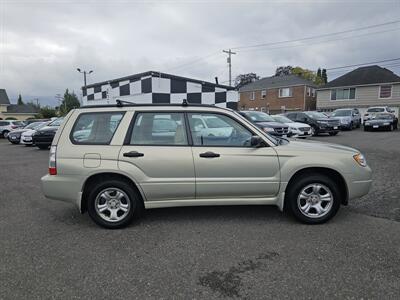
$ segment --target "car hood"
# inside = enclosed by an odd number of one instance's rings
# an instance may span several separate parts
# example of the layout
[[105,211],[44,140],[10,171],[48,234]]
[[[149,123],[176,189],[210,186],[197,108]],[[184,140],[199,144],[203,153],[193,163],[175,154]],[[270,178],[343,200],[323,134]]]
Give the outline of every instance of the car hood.
[[339,153],[337,152],[345,153],[349,153],[354,155],[360,152],[353,148],[341,145],[330,143],[321,142],[313,141],[306,141],[290,140],[290,143],[281,146],[275,147],[279,155],[280,149],[285,150],[289,150],[297,152],[298,151],[313,153],[317,152],[321,152],[321,156],[325,153],[330,152]]
[[310,128],[312,127],[307,124],[298,122],[294,122],[292,123],[285,123],[285,125],[286,125],[293,128]]
[[331,119],[347,120],[351,120],[351,116],[337,116]]
[[39,133],[55,132],[57,131],[59,127],[57,126],[47,126],[45,127],[44,127],[39,130],[36,131]]
[[286,124],[273,121],[269,122],[259,122],[255,123],[256,125],[257,126],[262,128],[265,127],[276,128],[289,127]]
[[373,124],[374,122],[375,124],[380,123],[389,123],[393,122],[393,120],[387,119],[371,119],[366,122]]
[[29,129],[25,131],[22,133],[23,136],[27,136],[31,135],[35,132],[37,131],[33,129]]
[[31,130],[29,129],[17,129],[19,130],[14,130],[9,133],[11,134],[20,134],[24,132]]

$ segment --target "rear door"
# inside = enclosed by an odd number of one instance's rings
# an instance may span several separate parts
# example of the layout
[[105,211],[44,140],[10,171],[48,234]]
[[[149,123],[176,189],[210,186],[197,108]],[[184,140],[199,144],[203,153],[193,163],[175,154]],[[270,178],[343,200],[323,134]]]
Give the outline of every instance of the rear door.
[[[279,189],[280,173],[277,154],[272,147],[253,148],[250,144],[250,140],[253,134],[250,130],[231,117],[220,113],[193,112],[188,114],[190,128],[193,145],[193,156],[196,178],[196,198],[202,199],[245,198],[264,198],[276,195]],[[200,118],[207,124],[207,130],[195,125]]]
[[195,198],[195,178],[192,152],[188,142],[184,113],[176,112],[136,112],[131,123],[131,125],[124,143],[119,155],[119,168],[130,175],[137,180],[142,189],[145,194],[147,201],[180,200]]

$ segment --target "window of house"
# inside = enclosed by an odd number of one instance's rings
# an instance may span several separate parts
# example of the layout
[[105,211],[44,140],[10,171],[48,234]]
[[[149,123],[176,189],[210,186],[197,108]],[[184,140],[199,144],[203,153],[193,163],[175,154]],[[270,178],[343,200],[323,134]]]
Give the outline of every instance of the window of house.
[[311,88],[309,87],[307,87],[307,96],[311,96]]
[[255,92],[251,92],[250,96],[250,100],[255,100]]
[[355,99],[355,88],[346,88],[344,89],[335,89],[331,90],[331,100],[348,100]]
[[315,97],[316,90],[313,88],[312,91],[312,97]]
[[267,90],[262,90],[261,93],[262,98],[265,98],[267,93]]
[[392,85],[381,85],[380,88],[379,98],[391,98],[392,94]]
[[292,88],[288,88],[290,87],[286,88],[280,88],[279,91],[279,96],[280,98],[287,97],[292,97]]

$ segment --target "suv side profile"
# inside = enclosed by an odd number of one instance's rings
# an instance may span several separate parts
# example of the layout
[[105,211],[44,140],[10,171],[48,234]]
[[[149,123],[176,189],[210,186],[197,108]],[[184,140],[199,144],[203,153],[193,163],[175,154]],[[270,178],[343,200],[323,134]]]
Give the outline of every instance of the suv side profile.
[[10,132],[16,129],[22,128],[25,126],[23,122],[22,121],[8,120],[0,120],[0,137],[7,138],[9,133]]
[[327,133],[332,136],[337,134],[339,131],[340,121],[337,119],[328,117],[324,114],[320,112],[312,111],[308,111],[304,112],[289,112],[284,115],[293,121],[307,124],[312,127],[313,135],[317,135],[323,133]]
[[[223,205],[273,205],[292,214],[303,223],[314,224],[326,222],[335,215],[341,204],[346,205],[349,200],[360,197],[368,193],[371,183],[371,170],[360,152],[345,146],[289,140],[271,137],[233,110],[201,105],[156,105],[120,104],[116,106],[85,107],[73,110],[66,116],[55,136],[50,149],[49,174],[42,178],[42,189],[47,198],[75,203],[82,213],[87,212],[94,222],[106,228],[118,228],[126,226],[145,209],[180,206]],[[212,119],[214,135],[203,124]]]

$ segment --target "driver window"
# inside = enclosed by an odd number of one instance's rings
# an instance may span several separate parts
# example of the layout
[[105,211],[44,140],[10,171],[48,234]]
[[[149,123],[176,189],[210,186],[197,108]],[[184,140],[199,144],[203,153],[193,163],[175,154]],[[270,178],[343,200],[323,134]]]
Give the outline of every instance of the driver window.
[[193,140],[193,144],[196,146],[215,146],[238,147],[251,147],[250,142],[252,135],[252,133],[236,121],[226,116],[220,114],[206,113],[191,113],[188,114],[191,133]]

